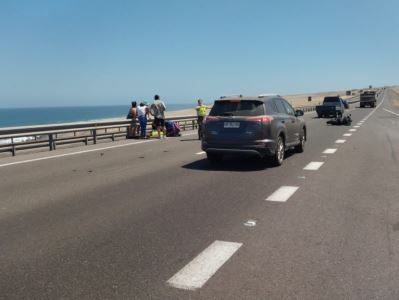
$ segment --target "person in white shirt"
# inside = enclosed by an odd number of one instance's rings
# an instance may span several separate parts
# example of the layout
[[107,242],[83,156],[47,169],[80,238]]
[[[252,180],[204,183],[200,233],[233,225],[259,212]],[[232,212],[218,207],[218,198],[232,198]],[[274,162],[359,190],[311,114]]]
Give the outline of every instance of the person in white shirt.
[[146,138],[147,118],[148,120],[149,115],[149,111],[148,107],[145,102],[141,102],[138,108],[137,109],[137,116],[139,121],[140,131],[140,138]]

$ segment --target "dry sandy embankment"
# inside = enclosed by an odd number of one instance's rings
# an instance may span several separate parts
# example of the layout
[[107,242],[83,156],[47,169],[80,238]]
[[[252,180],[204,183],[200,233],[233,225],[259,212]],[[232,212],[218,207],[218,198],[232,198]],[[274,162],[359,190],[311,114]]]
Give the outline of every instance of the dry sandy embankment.
[[[334,96],[338,95],[345,99],[352,96],[346,96],[346,91],[336,91],[332,92],[327,92],[303,94],[293,95],[281,96],[290,102],[294,107],[311,106],[317,105],[321,103],[325,96]],[[193,104],[193,109],[187,109],[169,112],[166,113],[166,117],[175,117],[188,116],[192,116],[197,115]],[[312,97],[312,101],[308,101],[308,96]]]
[[[288,95],[282,97],[287,100],[295,107],[308,106],[312,106],[321,104],[325,96],[336,96],[338,95],[345,99],[353,96],[346,96],[346,91],[334,91],[332,92],[323,92],[310,94]],[[311,101],[307,101],[309,96],[313,98],[312,99]]]
[[399,108],[399,86],[392,88],[392,90],[396,95],[397,97],[394,99],[391,98],[392,104],[394,107]]

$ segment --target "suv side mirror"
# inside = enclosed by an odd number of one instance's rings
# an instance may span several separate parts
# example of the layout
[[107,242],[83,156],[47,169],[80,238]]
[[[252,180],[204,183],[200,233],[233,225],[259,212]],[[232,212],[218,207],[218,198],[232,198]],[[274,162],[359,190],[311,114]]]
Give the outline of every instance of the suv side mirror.
[[296,118],[297,117],[305,115],[304,114],[303,110],[296,110],[295,113]]

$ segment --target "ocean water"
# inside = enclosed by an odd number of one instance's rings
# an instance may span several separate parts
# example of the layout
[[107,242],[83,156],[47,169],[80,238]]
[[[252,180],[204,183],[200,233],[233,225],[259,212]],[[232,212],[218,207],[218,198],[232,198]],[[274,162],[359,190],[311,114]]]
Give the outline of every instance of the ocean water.
[[[130,107],[129,105],[117,105],[113,106],[108,106],[62,107],[23,108],[8,108],[0,109],[0,128],[20,126],[37,125],[86,121],[114,118],[125,118]],[[168,111],[173,111],[195,107],[195,103],[191,104],[170,104],[166,103]]]

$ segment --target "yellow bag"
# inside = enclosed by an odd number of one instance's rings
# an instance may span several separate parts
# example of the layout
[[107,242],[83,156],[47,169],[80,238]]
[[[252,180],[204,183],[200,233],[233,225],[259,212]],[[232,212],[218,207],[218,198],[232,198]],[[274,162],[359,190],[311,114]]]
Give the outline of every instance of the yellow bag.
[[[156,130],[152,130],[151,134],[150,132],[150,137],[154,138],[158,138],[158,131]],[[160,135],[162,137],[163,137],[163,133],[161,130]]]

